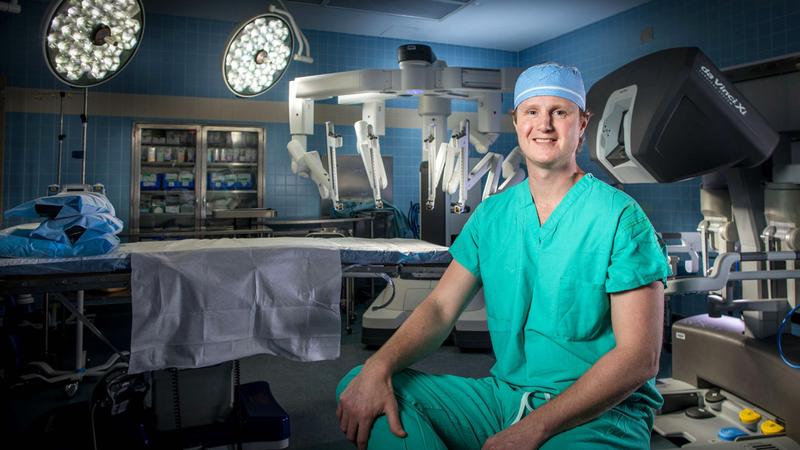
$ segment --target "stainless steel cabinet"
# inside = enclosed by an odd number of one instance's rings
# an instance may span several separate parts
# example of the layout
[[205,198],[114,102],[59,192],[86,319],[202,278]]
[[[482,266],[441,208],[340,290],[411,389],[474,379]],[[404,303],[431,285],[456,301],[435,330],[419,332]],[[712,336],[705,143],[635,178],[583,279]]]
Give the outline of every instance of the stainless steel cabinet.
[[191,125],[135,124],[132,141],[132,166],[130,232],[134,239],[177,231],[200,231],[225,229],[234,226],[231,219],[215,218],[213,211],[264,207],[265,133],[264,128]]

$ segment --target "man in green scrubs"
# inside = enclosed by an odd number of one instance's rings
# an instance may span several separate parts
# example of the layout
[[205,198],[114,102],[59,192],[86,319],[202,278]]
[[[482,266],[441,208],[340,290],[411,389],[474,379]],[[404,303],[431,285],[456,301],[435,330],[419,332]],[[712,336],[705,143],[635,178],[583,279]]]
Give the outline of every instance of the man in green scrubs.
[[[450,250],[454,259],[435,289],[379,351],[344,377],[337,390],[340,429],[360,448],[393,449],[648,449],[654,410],[663,403],[652,380],[658,370],[663,316],[663,284],[669,272],[665,251],[644,213],[632,198],[579,169],[575,160],[590,116],[585,107],[585,92],[580,73],[575,68],[549,63],[530,67],[516,81],[513,120],[528,172],[527,180],[480,203]],[[487,320],[497,361],[488,377],[480,379],[422,373],[406,368],[440,346],[471,297],[482,284],[486,300]]]

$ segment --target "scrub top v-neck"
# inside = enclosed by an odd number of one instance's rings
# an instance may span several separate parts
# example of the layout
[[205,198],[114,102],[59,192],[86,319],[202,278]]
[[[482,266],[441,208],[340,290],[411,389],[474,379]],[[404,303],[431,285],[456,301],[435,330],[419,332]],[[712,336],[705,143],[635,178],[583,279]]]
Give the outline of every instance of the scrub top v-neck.
[[[539,220],[527,179],[504,192],[488,198],[479,205],[450,249],[453,258],[482,281],[486,302],[487,322],[496,359],[491,375],[522,389],[556,395],[568,388],[602,356],[614,347],[615,341],[611,325],[609,294],[637,288],[658,280],[664,281],[669,273],[665,250],[645,214],[630,196],[587,174],[572,187],[542,225]],[[626,403],[658,408],[662,401],[651,380],[630,396]]]

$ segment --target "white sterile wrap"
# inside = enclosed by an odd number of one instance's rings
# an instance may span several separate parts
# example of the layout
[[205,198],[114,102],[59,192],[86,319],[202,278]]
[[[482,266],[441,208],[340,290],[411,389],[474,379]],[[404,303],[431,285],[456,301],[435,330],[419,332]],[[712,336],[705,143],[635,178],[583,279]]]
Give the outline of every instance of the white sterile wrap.
[[202,367],[257,354],[272,354],[295,360],[308,361],[334,359],[340,354],[340,320],[341,265],[339,251],[332,248],[290,247],[216,248],[197,250],[131,254],[132,324],[131,352],[129,372],[134,373],[171,367],[182,368]]

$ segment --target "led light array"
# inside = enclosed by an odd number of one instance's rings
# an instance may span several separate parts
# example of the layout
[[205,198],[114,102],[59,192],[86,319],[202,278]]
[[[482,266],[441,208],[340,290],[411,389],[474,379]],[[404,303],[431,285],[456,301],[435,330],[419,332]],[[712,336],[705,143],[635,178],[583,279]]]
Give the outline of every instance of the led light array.
[[286,22],[275,16],[259,16],[245,25],[233,39],[228,48],[224,63],[224,73],[228,84],[235,93],[245,96],[257,95],[264,91],[277,81],[287,66],[292,52],[292,40],[290,30]]
[[90,85],[95,84],[114,74],[124,62],[123,53],[130,51],[136,47],[142,25],[141,10],[138,0],[67,0],[57,9],[47,31],[47,52],[53,69],[68,82],[78,82],[84,75],[87,79],[80,85]]

